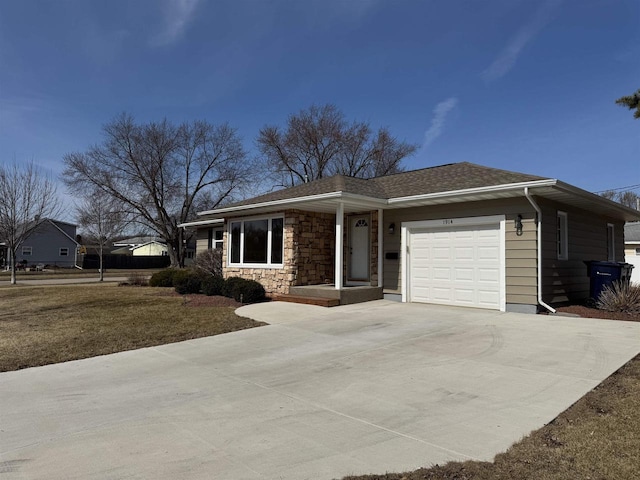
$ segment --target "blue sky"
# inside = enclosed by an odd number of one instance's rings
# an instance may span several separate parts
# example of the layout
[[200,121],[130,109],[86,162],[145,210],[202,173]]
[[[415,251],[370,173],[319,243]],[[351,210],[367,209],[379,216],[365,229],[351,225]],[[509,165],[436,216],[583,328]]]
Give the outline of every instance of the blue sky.
[[238,130],[252,156],[257,154],[253,141],[264,124],[283,124],[289,114],[314,104],[335,103],[349,119],[371,122],[374,127],[387,126],[399,138],[422,146],[404,165],[410,169],[462,161],[557,178],[591,191],[640,184],[640,121],[613,101],[640,88],[640,3],[636,0],[491,0],[481,1],[355,0],[247,0],[61,1],[5,0],[0,3],[0,162],[33,160],[56,176],[62,169],[62,156],[100,141],[102,125],[121,112],[131,113],[138,121],[206,119],[213,123],[228,122]]

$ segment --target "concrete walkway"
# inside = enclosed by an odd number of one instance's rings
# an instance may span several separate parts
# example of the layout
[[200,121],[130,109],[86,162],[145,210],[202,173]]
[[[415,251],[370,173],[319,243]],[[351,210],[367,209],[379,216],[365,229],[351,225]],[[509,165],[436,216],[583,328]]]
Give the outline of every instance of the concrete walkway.
[[0,374],[0,479],[160,479],[329,479],[354,474],[402,471],[454,459],[489,459],[531,431],[549,421],[640,351],[640,323],[517,314],[378,301],[329,309],[276,302],[243,307],[237,313],[272,323],[268,326],[212,337],[67,363]]

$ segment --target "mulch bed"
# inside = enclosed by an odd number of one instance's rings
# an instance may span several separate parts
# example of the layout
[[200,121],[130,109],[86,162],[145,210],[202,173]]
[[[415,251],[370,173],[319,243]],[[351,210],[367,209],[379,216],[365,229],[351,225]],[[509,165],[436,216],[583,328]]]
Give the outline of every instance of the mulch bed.
[[558,312],[574,314],[584,318],[594,318],[615,320],[619,320],[640,322],[640,313],[631,314],[619,312],[610,312],[603,310],[601,310],[584,305],[569,305],[556,308]]
[[243,305],[239,302],[235,301],[234,299],[222,296],[208,296],[200,294],[196,294],[180,295],[172,289],[165,292],[159,293],[158,295],[184,298],[188,307],[233,307],[237,308]]

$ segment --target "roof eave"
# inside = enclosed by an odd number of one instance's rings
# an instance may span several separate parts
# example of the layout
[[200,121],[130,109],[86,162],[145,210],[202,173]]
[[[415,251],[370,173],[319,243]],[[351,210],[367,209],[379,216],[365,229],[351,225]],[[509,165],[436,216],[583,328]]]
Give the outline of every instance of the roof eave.
[[229,214],[235,214],[255,210],[272,210],[280,208],[292,208],[301,205],[322,202],[338,203],[341,202],[348,202],[356,206],[378,208],[384,208],[387,203],[386,199],[361,195],[340,191],[287,199],[277,200],[217,209],[197,213],[198,216],[210,215],[229,216]]
[[[452,200],[457,199],[461,201],[471,197],[480,195],[489,199],[494,194],[498,194],[508,192],[523,191],[525,187],[533,188],[536,187],[549,187],[553,186],[558,182],[554,178],[534,181],[480,187],[418,195],[403,197],[390,198],[387,202],[389,206],[401,207],[403,206],[426,205],[430,203],[435,203],[445,199]],[[495,198],[502,198],[499,194]]]
[[617,202],[613,201],[601,196],[566,183],[559,181],[558,182],[555,189],[584,199],[595,203],[603,207],[603,209],[610,211],[614,211],[620,214],[620,217],[626,221],[635,221],[640,220],[640,211],[627,207]]
[[[178,227],[193,227],[209,225],[216,225],[225,223],[223,218],[214,218],[216,219],[212,219],[197,221],[187,222],[179,224],[178,223]],[[199,216],[202,213],[198,213]]]

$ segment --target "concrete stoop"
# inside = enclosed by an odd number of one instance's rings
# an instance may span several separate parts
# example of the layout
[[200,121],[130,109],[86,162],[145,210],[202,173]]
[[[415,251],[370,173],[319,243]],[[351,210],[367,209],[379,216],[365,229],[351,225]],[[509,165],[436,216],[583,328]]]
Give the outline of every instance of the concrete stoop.
[[273,296],[273,301],[279,301],[296,303],[303,304],[320,306],[325,307],[332,307],[340,305],[340,300],[335,298],[310,297],[306,296],[295,295],[287,294],[278,294]]

